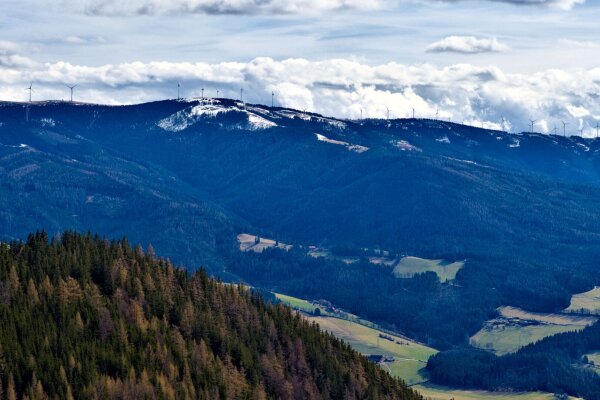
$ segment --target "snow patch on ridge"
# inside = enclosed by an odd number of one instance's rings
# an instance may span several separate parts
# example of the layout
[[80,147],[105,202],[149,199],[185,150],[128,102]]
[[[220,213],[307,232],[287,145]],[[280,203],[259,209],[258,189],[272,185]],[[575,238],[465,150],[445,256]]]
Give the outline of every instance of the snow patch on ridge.
[[355,152],[360,153],[366,152],[369,148],[361,145],[353,144],[343,141],[342,141],[331,139],[321,134],[315,133],[317,140],[331,144],[338,145],[345,147],[347,150]]
[[509,144],[508,147],[512,148],[516,148],[520,147],[520,139],[513,138],[513,143]]
[[252,130],[262,130],[271,128],[279,126],[277,124],[262,117],[258,115],[252,113],[248,113],[248,120],[249,128]]
[[392,140],[390,143],[395,147],[401,150],[402,151],[415,151],[420,152],[423,150],[419,148],[404,140]]

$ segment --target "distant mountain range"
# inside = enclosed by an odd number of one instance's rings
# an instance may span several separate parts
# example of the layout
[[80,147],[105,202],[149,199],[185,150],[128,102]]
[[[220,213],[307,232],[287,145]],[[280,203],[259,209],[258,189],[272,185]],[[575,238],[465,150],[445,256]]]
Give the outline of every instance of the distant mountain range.
[[[600,252],[600,140],[527,133],[506,133],[436,120],[415,119],[347,121],[296,110],[245,104],[229,99],[164,101],[130,106],[110,106],[62,102],[0,103],[0,240],[18,239],[43,226],[51,235],[69,229],[97,232],[112,239],[127,236],[132,243],[152,244],[156,252],[192,269],[202,266],[228,280],[243,280],[255,286],[305,298],[326,299],[339,307],[410,336],[441,350],[468,343],[468,338],[494,317],[498,306],[515,306],[530,311],[554,312],[568,307],[571,294],[585,292],[600,283],[598,259]],[[236,237],[239,233],[249,233],[300,246],[354,249],[382,249],[394,256],[409,255],[452,262],[466,260],[454,279],[442,283],[434,273],[418,274],[409,278],[396,278],[390,266],[359,262],[350,266],[335,260],[314,260],[303,251],[268,251],[263,254],[240,253]]]
[[[590,235],[597,239],[596,192],[600,179],[598,159],[600,141],[571,137],[567,138],[533,133],[510,134],[441,121],[416,119],[345,121],[296,110],[242,104],[231,99],[166,101],[129,106],[111,106],[58,102],[0,104],[0,180],[2,187],[0,237],[13,239],[43,225],[52,233],[71,228],[81,230],[94,229],[113,237],[127,235],[133,240],[152,244],[160,251],[192,268],[201,260],[209,260],[211,269],[220,269],[218,247],[235,244],[235,234],[244,231],[266,232],[291,242],[367,245],[417,252],[424,247],[440,252],[466,252],[491,241],[517,242],[530,232],[517,233],[525,224],[544,232],[542,240],[554,235],[559,243],[564,236]],[[192,232],[203,231],[201,240],[188,240]]]

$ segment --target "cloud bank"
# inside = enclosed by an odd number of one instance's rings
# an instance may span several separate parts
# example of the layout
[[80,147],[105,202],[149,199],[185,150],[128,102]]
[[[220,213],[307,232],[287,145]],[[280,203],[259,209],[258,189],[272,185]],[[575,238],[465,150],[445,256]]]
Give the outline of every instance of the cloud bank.
[[32,81],[36,90],[33,100],[68,99],[69,93],[64,84],[78,84],[75,94],[75,100],[113,104],[132,103],[177,97],[177,81],[182,83],[182,94],[188,97],[199,96],[203,87],[207,96],[224,96],[237,98],[243,86],[245,100],[256,103],[270,104],[271,92],[275,92],[277,105],[308,110],[342,118],[357,118],[361,115],[371,118],[384,118],[388,107],[393,118],[403,118],[411,115],[413,107],[418,117],[433,117],[439,106],[440,118],[498,129],[504,116],[516,130],[527,130],[529,117],[539,121],[538,128],[549,132],[564,119],[573,127],[583,127],[585,134],[592,135],[592,128],[600,118],[600,68],[585,70],[549,70],[531,74],[508,74],[495,67],[484,67],[462,64],[439,68],[429,65],[408,65],[393,63],[372,66],[353,61],[338,59],[315,62],[301,59],[274,60],[270,58],[259,58],[247,63],[204,63],[138,62],[90,67],[63,62],[40,64],[11,53],[12,61],[4,62],[0,51],[0,96],[2,100],[25,101],[28,93],[23,89]]
[[495,38],[479,38],[472,36],[450,36],[433,43],[428,46],[426,50],[428,52],[437,53],[448,52],[464,54],[474,54],[500,52],[508,51],[510,48],[505,44],[500,42]]
[[[356,10],[389,9],[402,4],[407,0],[126,0],[90,0],[85,7],[85,12],[90,15],[113,16],[188,14],[317,14],[322,12],[351,9]],[[568,10],[579,4],[584,4],[586,0],[477,0],[481,2],[496,2],[516,5],[545,6]],[[441,1],[451,3],[462,2],[466,0],[424,0],[424,3]]]
[[130,0],[126,1],[118,0],[92,0],[85,9],[86,13],[92,15],[153,15],[176,14],[306,14],[348,9],[357,9],[361,10],[379,8],[382,0]]
[[[575,6],[585,4],[587,0],[478,0],[481,2],[493,2],[510,4],[520,6],[539,6],[556,8],[566,10],[570,10]],[[473,0],[432,0],[435,1],[441,1],[450,3],[454,3],[466,1],[475,1]]]

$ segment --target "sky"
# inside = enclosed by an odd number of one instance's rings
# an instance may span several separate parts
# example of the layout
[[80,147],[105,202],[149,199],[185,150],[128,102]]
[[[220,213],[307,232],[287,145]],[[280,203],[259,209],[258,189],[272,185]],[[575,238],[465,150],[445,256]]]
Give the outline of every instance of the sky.
[[391,118],[405,118],[415,111],[416,117],[434,117],[491,128],[504,128],[514,131],[529,131],[529,120],[536,120],[535,131],[563,133],[563,122],[567,123],[567,134],[595,136],[600,117],[600,0],[105,0],[0,0],[0,101],[26,101],[30,93],[24,89],[33,83],[33,101],[69,99],[68,85],[79,85],[73,90],[76,101],[112,104],[128,104],[177,97],[177,82],[184,97],[206,96],[237,97],[244,87],[244,101],[270,104],[274,92],[277,105],[312,111],[340,118],[385,118],[389,107]]

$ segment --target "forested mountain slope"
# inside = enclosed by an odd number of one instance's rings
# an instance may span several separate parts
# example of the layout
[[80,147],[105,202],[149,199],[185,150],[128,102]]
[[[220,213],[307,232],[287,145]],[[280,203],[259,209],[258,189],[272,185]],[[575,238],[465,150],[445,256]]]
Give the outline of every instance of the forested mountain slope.
[[[91,230],[113,238],[127,236],[139,243],[152,243],[158,252],[192,269],[202,265],[223,276],[307,298],[322,297],[347,310],[387,324],[441,349],[465,343],[502,304],[534,311],[556,311],[568,306],[571,294],[584,292],[600,282],[597,260],[600,252],[600,207],[599,140],[492,131],[441,121],[419,119],[344,121],[295,110],[243,104],[228,99],[166,101],[121,107],[59,102],[0,105],[0,238],[17,238],[41,226],[53,233],[66,229]],[[239,254],[235,235],[246,231],[294,244],[386,249],[395,254],[467,261],[452,283],[440,283],[434,275],[397,280],[389,269],[362,262],[349,268],[336,262],[307,260],[302,253],[253,255]]]
[[155,256],[152,249],[143,252],[140,247],[133,249],[126,240],[109,242],[95,236],[67,233],[50,241],[43,231],[29,236],[27,241],[0,244],[0,390],[9,398],[45,399],[49,398],[130,399],[418,399],[417,394],[338,340],[322,332],[286,307],[268,305],[244,288],[215,282],[202,271],[190,274]]

